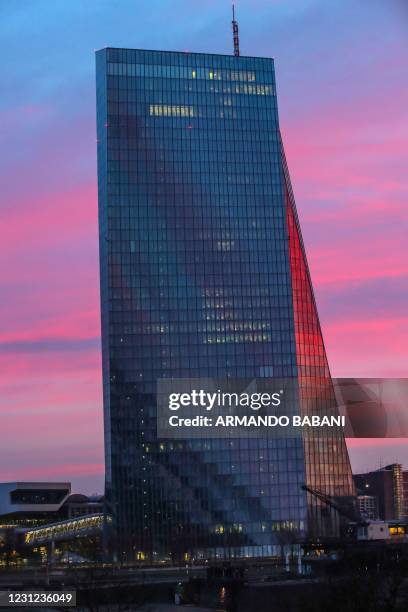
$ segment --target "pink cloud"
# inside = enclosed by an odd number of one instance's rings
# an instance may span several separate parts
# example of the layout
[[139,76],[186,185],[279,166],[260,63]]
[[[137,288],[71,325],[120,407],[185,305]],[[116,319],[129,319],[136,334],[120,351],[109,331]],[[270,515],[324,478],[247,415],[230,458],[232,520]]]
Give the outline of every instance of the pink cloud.
[[15,206],[7,211],[0,220],[0,230],[3,236],[4,246],[11,253],[20,249],[43,248],[42,239],[49,246],[63,242],[81,240],[83,236],[93,236],[96,240],[97,232],[97,195],[95,183],[78,187],[67,191],[62,191],[34,197],[29,193],[19,206]]
[[[377,241],[360,242],[352,239],[346,242],[346,239],[338,241],[328,239],[331,245],[326,244],[317,248],[310,247],[308,259],[312,273],[312,279],[316,287],[327,284],[336,285],[381,278],[408,277],[408,260],[405,255],[404,243],[397,235],[394,240],[389,236],[380,236]],[[398,258],[397,254],[401,252],[401,258]]]

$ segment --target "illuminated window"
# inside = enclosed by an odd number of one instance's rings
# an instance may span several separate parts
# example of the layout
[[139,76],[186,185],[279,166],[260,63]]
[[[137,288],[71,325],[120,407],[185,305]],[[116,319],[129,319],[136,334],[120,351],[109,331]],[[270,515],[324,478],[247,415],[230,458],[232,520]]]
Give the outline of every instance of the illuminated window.
[[149,112],[150,116],[178,117],[194,117],[195,113],[193,107],[189,106],[169,105],[149,105]]
[[393,527],[389,527],[389,532],[390,536],[400,536],[405,535],[405,531],[404,527],[400,526],[391,526]]

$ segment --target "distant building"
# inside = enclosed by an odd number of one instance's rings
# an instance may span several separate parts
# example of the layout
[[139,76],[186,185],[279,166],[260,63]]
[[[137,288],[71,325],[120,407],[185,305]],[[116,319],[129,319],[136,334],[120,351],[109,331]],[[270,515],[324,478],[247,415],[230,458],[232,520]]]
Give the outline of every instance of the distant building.
[[13,482],[9,483],[0,483],[0,522],[6,522],[9,524],[25,526],[33,526],[44,523],[55,517],[63,504],[68,498],[71,492],[71,484],[67,482]]
[[403,489],[403,516],[407,521],[408,519],[408,471],[403,471],[402,475]]
[[[399,520],[403,518],[404,514],[404,497],[403,476],[402,465],[395,463],[365,474],[357,474],[353,477],[357,492],[358,497],[373,497],[377,498],[377,518],[384,520]],[[372,502],[361,500],[362,505],[363,504]]]
[[362,518],[374,520],[379,518],[378,509],[378,498],[373,495],[357,495],[357,501],[359,512]]
[[97,495],[88,497],[88,496],[81,494],[72,494],[65,501],[61,509],[61,514],[64,514],[65,518],[74,518],[87,515],[103,513],[104,509],[104,498],[102,495],[98,496]]
[[71,494],[71,483],[67,482],[14,482],[12,483],[0,483],[0,525],[24,527],[33,527],[66,519],[93,514],[103,513],[104,496],[93,496],[89,497],[81,494]]

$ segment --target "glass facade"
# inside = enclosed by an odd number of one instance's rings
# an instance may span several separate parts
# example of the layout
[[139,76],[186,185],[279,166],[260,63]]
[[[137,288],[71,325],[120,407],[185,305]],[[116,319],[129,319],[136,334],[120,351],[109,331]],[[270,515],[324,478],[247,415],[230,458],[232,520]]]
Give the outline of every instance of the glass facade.
[[352,494],[351,474],[344,439],[314,439],[157,440],[155,386],[159,378],[233,378],[298,377],[305,413],[313,409],[318,384],[328,410],[335,410],[334,397],[279,131],[273,59],[108,48],[97,52],[97,122],[103,372],[107,489],[121,553],[130,559],[242,557],[273,555],[283,537],[311,532],[333,535],[338,528],[336,517],[328,519],[319,503],[302,489],[304,483],[334,495]]

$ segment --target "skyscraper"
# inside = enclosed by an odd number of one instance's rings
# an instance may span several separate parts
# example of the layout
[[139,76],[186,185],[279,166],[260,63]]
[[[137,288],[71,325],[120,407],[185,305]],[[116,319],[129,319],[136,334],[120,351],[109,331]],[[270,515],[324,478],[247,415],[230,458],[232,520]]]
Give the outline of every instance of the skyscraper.
[[301,410],[307,415],[318,405],[335,412],[334,395],[279,129],[273,59],[109,48],[97,52],[97,124],[103,371],[107,489],[121,550],[128,558],[193,557],[207,558],[272,555],[283,535],[336,535],[340,518],[316,497],[302,489],[303,484],[332,496],[349,496],[353,491],[351,472],[343,436],[275,439],[157,440],[155,393],[158,378],[294,378],[300,386]]
[[404,507],[404,473],[402,469],[402,465],[395,463],[380,468],[371,472],[354,475],[354,483],[359,497],[372,496],[377,500],[377,506],[378,516],[374,517],[384,520],[400,520],[405,516]]

